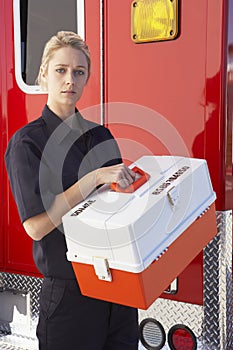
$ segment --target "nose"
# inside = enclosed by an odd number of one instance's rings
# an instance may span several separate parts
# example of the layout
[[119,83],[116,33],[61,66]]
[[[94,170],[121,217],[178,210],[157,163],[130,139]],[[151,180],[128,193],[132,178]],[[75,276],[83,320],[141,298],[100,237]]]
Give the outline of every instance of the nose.
[[69,85],[74,85],[74,78],[73,73],[68,71],[66,77],[66,84]]

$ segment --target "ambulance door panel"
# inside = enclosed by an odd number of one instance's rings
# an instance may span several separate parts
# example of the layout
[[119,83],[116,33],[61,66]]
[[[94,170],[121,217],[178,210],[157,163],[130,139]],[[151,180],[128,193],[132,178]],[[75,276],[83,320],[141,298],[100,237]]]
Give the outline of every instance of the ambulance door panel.
[[[135,44],[131,38],[131,0],[121,0],[117,1],[105,1],[105,121],[118,141],[125,162],[130,163],[144,155],[181,155],[191,157],[206,158],[210,166],[211,177],[218,200],[218,209],[222,207],[221,171],[216,173],[216,169],[222,169],[222,157],[221,150],[222,136],[219,126],[220,110],[219,106],[221,79],[219,68],[221,52],[223,6],[221,1],[179,1],[180,7],[178,12],[179,30],[178,37],[172,40]],[[177,300],[201,304],[203,299],[203,257],[201,252],[178,278],[178,291],[172,296],[167,295],[163,296]],[[217,91],[212,96],[214,100],[208,102],[206,94],[207,75],[212,84],[208,91]],[[206,122],[211,118],[213,109],[215,113],[210,123]],[[210,57],[210,53],[215,51],[214,58]],[[211,64],[207,64],[207,57],[211,60]],[[213,138],[209,137],[212,133]]]
[[[46,100],[46,94],[40,92],[34,82],[39,68],[41,51],[46,41],[59,30],[68,30],[75,31],[86,38],[93,53],[92,58],[92,76],[88,82],[88,86],[78,106],[81,111],[88,106],[99,104],[99,49],[97,31],[99,34],[99,7],[90,1],[64,0],[43,0],[39,1],[27,0],[5,1],[6,22],[5,26],[6,40],[6,47],[7,97],[6,111],[7,119],[7,139],[4,145],[4,152],[11,136],[17,129],[40,116]],[[35,275],[39,274],[34,264],[32,256],[32,241],[25,232],[20,222],[15,203],[7,179],[6,180],[5,198],[6,204],[4,215],[5,223],[4,238],[6,242],[5,251],[7,272],[22,272]],[[87,116],[94,121],[100,122],[99,110]]]

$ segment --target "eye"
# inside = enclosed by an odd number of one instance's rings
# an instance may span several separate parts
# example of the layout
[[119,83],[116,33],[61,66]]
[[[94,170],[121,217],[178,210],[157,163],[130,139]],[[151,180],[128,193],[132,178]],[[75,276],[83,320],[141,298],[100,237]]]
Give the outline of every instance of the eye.
[[63,68],[57,68],[56,71],[58,73],[64,73],[65,71],[65,69]]
[[84,72],[86,71],[79,69],[75,71],[75,75],[83,75],[86,73]]

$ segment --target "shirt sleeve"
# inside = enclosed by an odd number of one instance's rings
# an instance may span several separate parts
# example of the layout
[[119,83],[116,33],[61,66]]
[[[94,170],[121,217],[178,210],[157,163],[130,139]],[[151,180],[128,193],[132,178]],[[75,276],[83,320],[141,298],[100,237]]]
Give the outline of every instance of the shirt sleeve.
[[122,159],[119,147],[116,140],[115,139],[108,128],[104,127],[100,127],[102,128],[99,128],[99,136],[97,150],[97,154],[98,152],[97,159],[99,156],[99,167],[104,166],[110,166],[122,163]]
[[33,144],[24,141],[14,142],[14,137],[9,144],[5,156],[6,167],[12,191],[15,200],[17,205],[20,218],[22,222],[29,218],[46,211],[51,205],[54,200],[55,195],[51,193],[47,187],[43,185],[49,176],[48,171],[46,171],[46,167],[40,162],[40,153]]

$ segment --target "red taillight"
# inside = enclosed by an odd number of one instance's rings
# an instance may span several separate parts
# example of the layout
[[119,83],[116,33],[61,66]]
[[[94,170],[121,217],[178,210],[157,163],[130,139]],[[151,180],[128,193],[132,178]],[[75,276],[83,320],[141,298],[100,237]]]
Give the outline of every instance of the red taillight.
[[168,337],[168,343],[171,349],[172,350],[196,350],[197,348],[197,343],[196,338],[194,334],[189,327],[188,327],[184,325],[175,325],[169,330]]

